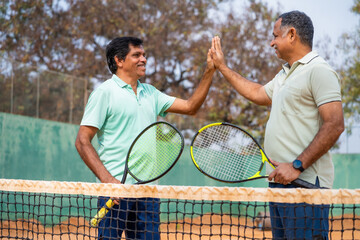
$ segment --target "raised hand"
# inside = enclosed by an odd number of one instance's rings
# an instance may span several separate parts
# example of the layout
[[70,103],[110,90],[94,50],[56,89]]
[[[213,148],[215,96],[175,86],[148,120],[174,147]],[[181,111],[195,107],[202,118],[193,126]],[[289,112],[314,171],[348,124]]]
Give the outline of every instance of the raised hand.
[[217,36],[215,36],[212,40],[211,55],[213,62],[216,68],[220,68],[223,65],[225,65],[225,61],[223,51],[222,53],[220,38]]
[[214,70],[215,68],[215,67],[211,54],[211,49],[208,50],[207,59],[207,68],[211,70]]

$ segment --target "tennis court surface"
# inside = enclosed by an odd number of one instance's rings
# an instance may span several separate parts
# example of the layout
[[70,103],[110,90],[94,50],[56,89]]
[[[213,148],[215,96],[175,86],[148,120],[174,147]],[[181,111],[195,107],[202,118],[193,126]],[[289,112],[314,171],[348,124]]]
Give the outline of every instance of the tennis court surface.
[[268,214],[269,210],[268,202],[302,203],[315,204],[326,207],[330,207],[329,222],[329,239],[360,239],[360,189],[353,190],[347,189],[334,190],[314,189],[279,189],[228,187],[198,187],[147,185],[123,185],[92,183],[40,181],[0,179],[0,239],[96,239],[98,228],[90,226],[89,222],[97,212],[97,196],[112,196],[133,198],[148,197],[160,198],[160,229],[161,239],[272,239]]

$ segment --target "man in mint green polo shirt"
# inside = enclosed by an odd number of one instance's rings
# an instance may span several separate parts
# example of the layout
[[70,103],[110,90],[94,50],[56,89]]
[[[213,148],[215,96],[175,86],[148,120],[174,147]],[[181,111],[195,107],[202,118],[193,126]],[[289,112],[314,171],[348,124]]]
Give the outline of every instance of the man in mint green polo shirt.
[[[126,156],[131,144],[135,138],[144,128],[157,120],[157,116],[164,116],[169,112],[192,115],[196,113],[204,101],[210,87],[215,69],[209,53],[207,59],[207,67],[199,86],[188,100],[181,99],[169,96],[159,91],[154,86],[142,83],[138,80],[145,75],[146,65],[146,58],[142,40],[132,37],[120,37],[112,40],[106,47],[106,54],[108,66],[113,76],[103,83],[90,95],[79,130],[75,145],[83,160],[96,176],[101,183],[120,183],[123,174]],[[99,225],[98,235],[99,239],[119,239],[124,230],[127,239],[159,239],[159,199],[126,199],[116,200],[116,205],[108,212],[108,217],[101,221]],[[97,134],[100,148],[96,151],[91,144],[93,137]],[[100,207],[105,205],[107,198],[100,198],[98,203]],[[126,183],[132,183],[135,181],[129,177]]]
[[[319,186],[332,188],[334,178],[334,169],[329,150],[333,146],[344,129],[344,124],[340,90],[340,83],[337,73],[317,53],[312,51],[312,44],[314,31],[311,19],[304,13],[297,11],[281,14],[276,20],[273,31],[273,39],[270,44],[275,50],[278,57],[286,62],[280,72],[269,82],[265,86],[249,81],[226,66],[219,37],[213,38],[211,53],[215,67],[220,71],[227,80],[242,96],[255,103],[261,105],[271,106],[271,113],[266,127],[264,148],[267,154],[276,163],[276,169],[266,168],[269,175],[269,187],[284,188],[292,188],[297,187],[289,183],[299,178]],[[329,209],[325,206],[312,206],[305,204],[294,205],[288,204],[270,203],[270,210],[273,239],[328,239],[328,217]]]

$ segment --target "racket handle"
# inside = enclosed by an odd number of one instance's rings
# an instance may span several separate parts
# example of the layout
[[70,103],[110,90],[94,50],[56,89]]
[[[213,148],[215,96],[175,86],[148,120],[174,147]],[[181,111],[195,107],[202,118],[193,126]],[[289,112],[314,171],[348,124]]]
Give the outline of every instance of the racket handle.
[[296,179],[290,183],[298,187],[306,188],[311,189],[327,189],[329,188],[321,187],[320,187],[306,181],[299,179]]
[[91,220],[90,223],[91,226],[96,227],[97,227],[99,223],[105,216],[108,212],[114,205],[115,204],[112,199],[110,199],[106,202],[105,206],[103,206]]

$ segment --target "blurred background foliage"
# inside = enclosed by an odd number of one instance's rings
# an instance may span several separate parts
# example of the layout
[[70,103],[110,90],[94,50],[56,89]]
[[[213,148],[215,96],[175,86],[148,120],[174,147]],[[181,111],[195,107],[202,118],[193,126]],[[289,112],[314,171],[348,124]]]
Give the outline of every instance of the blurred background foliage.
[[[228,66],[249,79],[264,84],[273,78],[280,68],[282,63],[276,56],[270,46],[273,24],[280,11],[272,8],[263,0],[244,0],[244,9],[224,8],[231,0],[121,0],[23,0],[21,1],[3,1],[0,6],[0,98],[1,104],[0,111],[77,124],[80,122],[89,93],[99,84],[111,76],[106,64],[105,53],[105,45],[114,37],[130,35],[143,39],[148,58],[147,74],[141,81],[152,84],[165,93],[179,97],[186,98],[190,96],[198,84],[205,68],[207,52],[211,44],[211,39],[215,34],[220,35]],[[221,74],[216,73],[210,92],[204,105],[194,119],[169,114],[168,120],[177,123],[184,129],[196,129],[205,122],[224,121],[239,125],[252,130],[255,135],[262,137],[269,112],[267,107],[258,106],[242,98],[224,79]],[[337,70],[343,80],[344,110],[348,119],[358,119],[360,111],[360,27],[353,32],[344,33],[338,43],[336,50],[331,50],[325,41],[315,44],[329,60],[340,52],[345,56]],[[360,14],[360,0],[355,0],[351,11]]]

